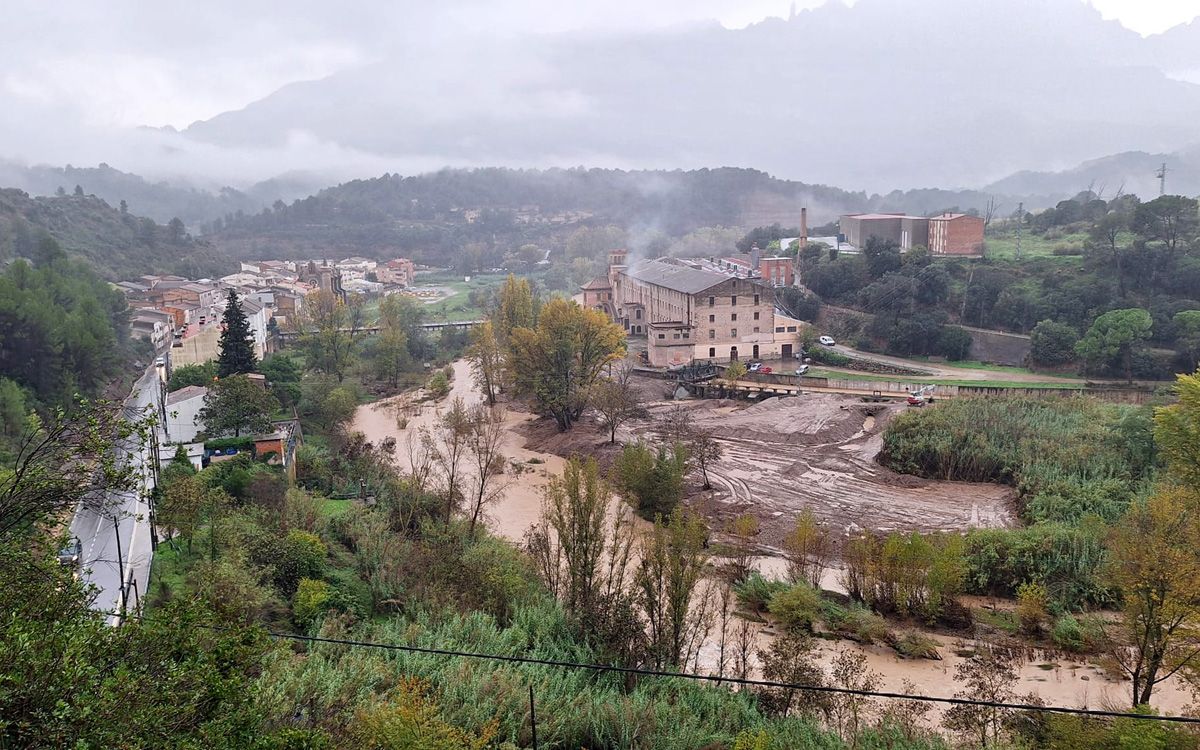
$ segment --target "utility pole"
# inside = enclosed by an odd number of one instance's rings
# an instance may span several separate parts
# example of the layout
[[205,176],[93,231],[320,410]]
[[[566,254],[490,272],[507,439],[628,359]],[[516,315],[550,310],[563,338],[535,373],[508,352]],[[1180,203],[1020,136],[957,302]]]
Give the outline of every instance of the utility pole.
[[1017,260],[1021,260],[1021,243],[1022,235],[1023,213],[1023,202],[1019,202],[1017,214],[1017,224],[1016,239],[1015,256]]
[[116,514],[113,515],[114,533],[117,550],[117,558],[119,578],[119,606],[118,608],[120,620],[123,623],[126,611],[126,598],[124,561],[121,546],[119,520]]
[[1165,195],[1165,182],[1168,171],[1166,163],[1164,161],[1154,175],[1159,179],[1160,185],[1160,196]]

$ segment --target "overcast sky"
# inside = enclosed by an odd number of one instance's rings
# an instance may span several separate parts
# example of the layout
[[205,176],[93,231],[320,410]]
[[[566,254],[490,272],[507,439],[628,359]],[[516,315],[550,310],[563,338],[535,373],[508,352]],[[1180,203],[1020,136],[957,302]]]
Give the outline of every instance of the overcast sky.
[[[563,2],[559,0],[463,0],[380,2],[373,0],[291,0],[285,3],[236,0],[160,0],[154,3],[126,0],[97,3],[92,0],[4,0],[4,21],[0,29],[0,111],[33,112],[98,128],[146,125],[179,127],[247,104],[290,82],[317,78],[379,58],[398,45],[462,44],[474,34],[517,34],[659,27],[716,21],[731,28],[790,13],[790,0],[604,0],[600,2]],[[1106,18],[1115,18],[1140,34],[1156,33],[1200,15],[1200,0],[1091,0]],[[821,0],[795,0],[798,10],[821,4]]]

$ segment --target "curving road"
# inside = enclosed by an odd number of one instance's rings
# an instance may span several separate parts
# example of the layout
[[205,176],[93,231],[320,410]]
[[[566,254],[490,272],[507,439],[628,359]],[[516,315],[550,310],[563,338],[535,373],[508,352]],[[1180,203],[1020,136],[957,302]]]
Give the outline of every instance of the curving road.
[[[71,523],[71,532],[81,543],[80,571],[82,579],[96,588],[92,609],[112,613],[107,620],[112,625],[120,625],[122,605],[130,609],[137,606],[147,590],[152,554],[149,519],[150,509],[146,499],[154,486],[151,446],[147,445],[132,453],[121,448],[114,449],[134,467],[139,477],[138,486],[130,491],[111,493],[103,507],[79,506]],[[161,411],[161,377],[156,366],[150,366],[137,382],[124,404],[126,415],[130,419]],[[157,428],[159,443],[166,442],[161,428]]]

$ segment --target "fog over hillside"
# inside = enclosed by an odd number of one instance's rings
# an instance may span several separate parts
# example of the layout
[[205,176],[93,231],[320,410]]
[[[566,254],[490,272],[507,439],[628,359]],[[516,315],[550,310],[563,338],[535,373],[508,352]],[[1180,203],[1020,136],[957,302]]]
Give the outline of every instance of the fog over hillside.
[[[389,171],[410,174],[450,166],[585,166],[632,168],[754,167],[786,179],[878,192],[913,187],[978,188],[1023,170],[1051,173],[1124,151],[1168,154],[1196,145],[1200,82],[1200,21],[1144,38],[1078,0],[860,0],[851,8],[837,2],[730,30],[714,22],[639,29],[455,35],[454,18],[488,21],[484,8],[452,6],[461,16],[358,10],[324,29],[294,30],[297,57],[315,80],[288,82],[240,107],[174,130],[81,121],[14,75],[0,92],[19,116],[0,123],[0,155],[30,163],[109,164],[153,179],[182,178],[211,189],[230,184],[240,188],[297,169],[324,176],[326,183]],[[280,61],[266,58],[245,63],[268,80]]]

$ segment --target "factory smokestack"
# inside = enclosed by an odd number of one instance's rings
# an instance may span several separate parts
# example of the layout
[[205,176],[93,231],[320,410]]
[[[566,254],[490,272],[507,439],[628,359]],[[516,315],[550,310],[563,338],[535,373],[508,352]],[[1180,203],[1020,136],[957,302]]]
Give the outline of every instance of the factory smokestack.
[[800,221],[800,249],[803,249],[807,245],[808,239],[807,208],[802,206],[801,210]]

